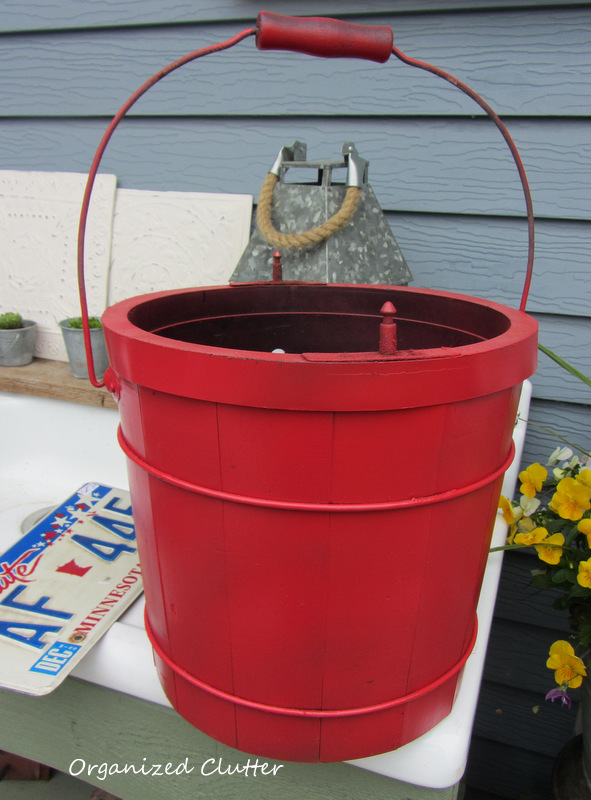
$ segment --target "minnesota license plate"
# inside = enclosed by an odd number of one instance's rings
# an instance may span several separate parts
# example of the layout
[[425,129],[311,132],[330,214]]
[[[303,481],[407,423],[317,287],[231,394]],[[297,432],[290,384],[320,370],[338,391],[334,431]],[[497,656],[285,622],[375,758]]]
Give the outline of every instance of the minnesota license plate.
[[94,483],[87,483],[38,523],[16,543],[0,556],[0,686],[32,695],[46,694],[56,688],[77,663],[143,590],[129,492]]

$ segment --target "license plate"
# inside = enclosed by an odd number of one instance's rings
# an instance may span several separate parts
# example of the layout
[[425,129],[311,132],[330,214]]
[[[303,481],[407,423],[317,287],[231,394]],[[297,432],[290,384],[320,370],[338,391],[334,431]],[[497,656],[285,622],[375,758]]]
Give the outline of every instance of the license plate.
[[57,687],[72,669],[142,591],[142,583],[129,492],[94,483],[87,483],[39,522],[17,542],[0,556],[0,686],[32,695],[43,695]]

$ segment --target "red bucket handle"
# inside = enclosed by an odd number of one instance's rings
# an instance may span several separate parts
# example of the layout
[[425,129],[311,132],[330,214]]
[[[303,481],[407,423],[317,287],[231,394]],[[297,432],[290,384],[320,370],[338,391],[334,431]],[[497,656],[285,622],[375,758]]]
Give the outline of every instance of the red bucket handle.
[[256,28],[256,47],[261,50],[287,50],[300,53],[328,58],[334,57],[357,58],[383,63],[389,59],[392,52],[393,40],[393,30],[386,26],[366,26],[328,18],[312,17],[291,17],[263,11],[258,16]]
[[285,50],[328,58],[338,57],[363,59],[383,63],[393,54],[405,64],[422,69],[442,78],[463,92],[478,104],[499,129],[509,148],[518,171],[524,195],[528,224],[528,255],[525,279],[519,310],[525,311],[533,273],[534,245],[534,219],[532,198],[525,170],[517,148],[505,125],[493,109],[473,90],[450,74],[430,64],[410,58],[393,45],[393,30],[386,26],[366,26],[323,17],[291,17],[263,11],[258,16],[256,26],[246,29],[228,40],[193,52],[163,68],[142,85],[126,102],[112,120],[101,140],[90,169],[82,204],[78,235],[78,283],[86,353],[90,382],[97,388],[104,386],[106,380],[109,389],[110,373],[108,369],[103,382],[97,380],[92,355],[84,274],[84,247],[87,218],[92,190],[100,162],[107,145],[120,121],[139,98],[161,79],[178,68],[200,57],[228,49],[251,35],[255,35],[257,49]]

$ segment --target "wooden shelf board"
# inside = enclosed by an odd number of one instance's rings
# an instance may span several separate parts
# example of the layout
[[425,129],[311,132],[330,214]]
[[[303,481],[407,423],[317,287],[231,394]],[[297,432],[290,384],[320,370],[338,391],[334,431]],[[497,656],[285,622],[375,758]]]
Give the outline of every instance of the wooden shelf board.
[[88,380],[75,378],[72,374],[69,364],[65,362],[42,359],[34,359],[31,364],[19,367],[0,367],[0,390],[18,393],[28,394],[111,408],[117,408],[116,402],[105,388],[95,389]]

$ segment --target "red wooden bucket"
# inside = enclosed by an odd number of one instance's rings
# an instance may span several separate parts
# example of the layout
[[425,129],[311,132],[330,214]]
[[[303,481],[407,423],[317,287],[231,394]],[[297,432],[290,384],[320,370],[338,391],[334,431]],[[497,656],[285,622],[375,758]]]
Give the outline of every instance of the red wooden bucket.
[[[397,287],[269,284],[185,290],[133,298],[109,308],[102,318],[111,361],[110,387],[119,398],[121,444],[129,459],[131,492],[146,594],[146,622],[163,686],[174,707],[195,726],[232,747],[278,759],[331,761],[356,758],[394,749],[430,729],[451,710],[459,670],[470,652],[476,632],[475,613],[504,471],[512,460],[512,435],[521,382],[536,369],[536,322],[521,312],[469,297]],[[382,304],[389,299],[397,307],[398,356],[377,354]]]
[[[512,435],[521,384],[536,369],[537,323],[524,312],[533,263],[533,211],[523,166],[509,134],[491,109],[459,80],[391,49],[398,57],[452,81],[481,105],[502,131],[518,167],[526,199],[530,241],[526,282],[519,311],[467,296],[402,287],[300,284],[279,281],[167,292],[129,299],[106,310],[102,321],[111,364],[104,381],[118,399],[121,418],[120,442],[128,458],[131,493],[146,595],[146,622],[162,684],[173,706],[191,723],[220,741],[251,753],[293,761],[332,761],[364,757],[397,748],[430,729],[450,712],[460,671],[476,638],[476,608],[504,471],[513,458]],[[102,153],[121,117],[156,80],[191,59],[228,47],[256,32],[259,48],[282,47],[328,56],[343,55],[387,60],[392,33],[367,34],[360,26],[321,20],[300,21],[262,13],[255,29],[175,62],[141,87],[120,110],[107,130],[91,168],[82,209],[79,242],[79,280],[82,316],[87,321],[83,262],[85,225],[91,191]],[[398,347],[392,346],[391,327],[381,311],[388,301],[394,304]],[[96,386],[88,333],[85,325],[90,379]]]

